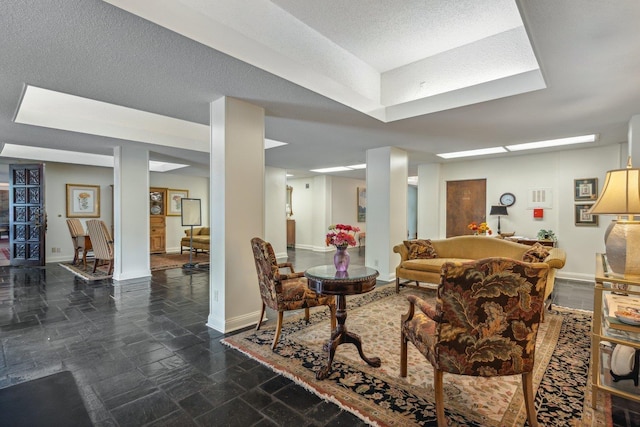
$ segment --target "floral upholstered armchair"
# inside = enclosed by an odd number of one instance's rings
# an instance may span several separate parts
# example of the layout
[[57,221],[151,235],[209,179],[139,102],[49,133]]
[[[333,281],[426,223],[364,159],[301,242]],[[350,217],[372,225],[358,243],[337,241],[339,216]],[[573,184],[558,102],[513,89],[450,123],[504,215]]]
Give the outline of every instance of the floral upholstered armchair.
[[[305,319],[309,322],[309,308],[324,305],[329,307],[331,320],[331,330],[336,328],[336,312],[335,297],[318,294],[309,288],[303,272],[296,273],[291,263],[278,263],[271,244],[255,236],[251,241],[258,278],[259,286],[262,302],[262,309],[256,330],[260,330],[266,306],[278,312],[276,329],[272,347],[272,351],[278,343],[281,331],[284,311],[305,309]],[[290,273],[281,273],[280,269],[289,268]]]
[[521,374],[528,421],[530,426],[538,426],[533,402],[532,371],[534,364],[536,338],[544,304],[544,293],[549,267],[546,263],[528,263],[507,258],[488,258],[469,262],[446,262],[442,267],[435,307],[414,295],[407,296],[410,303],[409,312],[401,318],[401,377],[407,376],[407,344],[410,340],[434,367],[434,383],[438,426],[445,426],[443,394],[443,372],[464,375],[489,377]]

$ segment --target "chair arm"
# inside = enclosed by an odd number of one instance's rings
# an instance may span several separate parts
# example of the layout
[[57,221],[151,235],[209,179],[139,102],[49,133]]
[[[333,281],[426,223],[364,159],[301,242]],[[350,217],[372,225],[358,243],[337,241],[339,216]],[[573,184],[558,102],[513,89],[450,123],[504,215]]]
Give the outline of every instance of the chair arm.
[[289,269],[291,273],[295,273],[295,271],[291,262],[285,262],[283,263],[278,263],[278,268],[289,268]]
[[430,304],[419,297],[415,295],[408,295],[407,298],[411,304],[417,306],[420,310],[424,314],[431,319],[438,322],[441,320],[441,315],[439,315],[435,307]]
[[292,273],[284,274],[286,273],[280,273],[280,279],[283,280],[292,279],[297,278],[304,277],[304,272],[296,272]]
[[402,244],[395,245],[393,248],[393,252],[398,253],[401,257],[400,264],[408,259],[409,252],[408,249],[404,243],[400,243]]

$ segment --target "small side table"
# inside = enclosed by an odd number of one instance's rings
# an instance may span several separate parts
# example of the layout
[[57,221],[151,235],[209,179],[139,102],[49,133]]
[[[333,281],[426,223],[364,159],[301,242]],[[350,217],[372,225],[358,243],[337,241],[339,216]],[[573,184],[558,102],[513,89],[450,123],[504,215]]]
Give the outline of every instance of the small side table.
[[331,370],[331,366],[337,347],[344,343],[351,343],[355,345],[361,358],[371,366],[378,367],[382,364],[379,357],[368,358],[364,354],[362,349],[361,338],[356,334],[348,331],[345,323],[347,316],[346,295],[352,295],[366,293],[374,289],[379,274],[377,270],[362,266],[350,266],[347,272],[337,272],[334,265],[324,265],[311,268],[305,271],[309,288],[320,294],[336,296],[336,314],[337,324],[336,329],[332,332],[329,342],[322,348],[328,352],[328,364],[316,373],[316,379],[321,380],[327,378]]

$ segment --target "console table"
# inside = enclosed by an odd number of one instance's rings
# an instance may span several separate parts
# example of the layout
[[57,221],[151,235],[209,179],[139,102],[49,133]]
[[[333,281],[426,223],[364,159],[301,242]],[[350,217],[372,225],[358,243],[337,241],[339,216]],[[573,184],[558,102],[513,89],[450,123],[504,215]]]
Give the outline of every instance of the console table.
[[640,402],[640,395],[633,394],[616,387],[613,383],[605,384],[601,368],[602,351],[600,347],[601,342],[605,341],[640,349],[640,333],[618,331],[607,326],[606,316],[613,316],[613,313],[608,313],[608,309],[604,303],[605,295],[615,293],[640,298],[640,276],[628,277],[611,272],[608,268],[605,254],[596,254],[596,268],[594,294],[594,310],[592,324],[592,344],[591,348],[592,354],[592,373],[591,377],[592,385],[592,400],[591,405],[595,410],[598,390],[614,394],[632,400]]
[[544,246],[555,247],[557,242],[553,240],[543,240],[535,239],[520,238],[516,239],[517,244],[518,243],[530,245],[535,245],[533,244],[539,243]]

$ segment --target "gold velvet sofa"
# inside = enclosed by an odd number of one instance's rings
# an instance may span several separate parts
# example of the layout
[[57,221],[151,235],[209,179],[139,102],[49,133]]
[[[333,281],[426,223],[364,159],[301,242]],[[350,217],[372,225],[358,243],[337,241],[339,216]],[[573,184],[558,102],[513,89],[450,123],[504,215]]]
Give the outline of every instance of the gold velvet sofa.
[[[210,244],[210,227],[198,227],[193,229],[193,250],[197,256],[198,251],[203,252],[209,252]],[[181,239],[181,255],[183,252],[183,250],[189,250],[190,246],[191,238],[191,229],[185,230],[186,236]]]
[[[412,243],[427,242],[423,240],[410,240],[394,246],[393,250],[401,256],[400,264],[396,268],[396,292],[400,291],[399,287],[415,280],[418,287],[420,282],[428,283],[435,287],[440,283],[441,265],[447,261],[468,261],[491,257],[504,257],[523,261],[524,254],[532,250],[532,246],[509,241],[495,237],[473,236],[459,236],[451,238],[438,240],[430,240],[433,258],[410,259],[410,249]],[[556,270],[564,267],[566,260],[566,254],[563,249],[547,247],[541,251],[548,251],[548,255],[542,261],[550,266],[544,297],[545,301],[552,292],[554,287]]]

